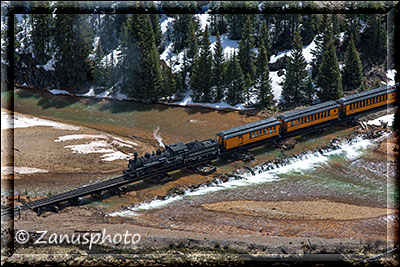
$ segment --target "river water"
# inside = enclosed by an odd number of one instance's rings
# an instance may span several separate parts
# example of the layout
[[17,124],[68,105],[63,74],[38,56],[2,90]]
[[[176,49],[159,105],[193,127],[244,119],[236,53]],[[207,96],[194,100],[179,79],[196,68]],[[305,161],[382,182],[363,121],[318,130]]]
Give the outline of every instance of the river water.
[[[144,104],[136,102],[87,98],[79,98],[67,96],[55,96],[46,91],[22,90],[15,90],[14,95],[14,111],[37,116],[69,122],[128,137],[134,136],[140,138],[154,141],[154,131],[159,128],[158,133],[165,143],[188,142],[196,138],[200,140],[211,138],[215,138],[215,134],[220,131],[255,121],[260,120],[259,116],[250,116],[236,112],[218,111],[205,108],[195,108],[175,107],[158,104]],[[9,93],[2,93],[5,102],[10,99]]]
[[[301,200],[327,199],[334,201],[373,207],[393,207],[398,198],[398,193],[395,189],[393,178],[395,171],[395,163],[388,162],[384,154],[375,151],[376,141],[357,138],[351,144],[343,143],[338,150],[321,154],[309,155],[305,158],[295,159],[285,166],[272,171],[244,175],[243,179],[222,184],[205,187],[193,192],[188,192],[184,195],[170,198],[166,200],[148,201],[157,194],[148,190],[149,195],[139,199],[140,191],[134,196],[112,197],[101,202],[95,202],[90,205],[107,209],[112,216],[121,216],[146,224],[151,224],[147,217],[154,221],[154,226],[159,227],[163,219],[172,224],[202,216],[206,218],[216,216],[215,212],[207,212],[200,208],[202,204],[223,201],[251,200],[256,201]],[[162,105],[149,105],[125,101],[116,101],[93,99],[79,99],[66,96],[53,96],[45,92],[16,91],[14,101],[15,111],[36,116],[64,121],[126,136],[135,136],[154,141],[154,130],[159,129],[158,133],[166,143],[181,141],[187,142],[196,139],[214,138],[215,134],[219,131],[261,119],[260,117],[250,116],[236,112],[217,111],[201,108],[170,107]],[[321,133],[296,138],[298,142],[295,148],[285,152],[268,146],[252,150],[257,160],[249,163],[237,162],[229,164],[222,161],[215,161],[219,173],[230,172],[241,166],[254,167],[261,163],[274,158],[283,158],[327,144],[332,138],[346,135],[353,132],[354,128],[336,127]],[[200,176],[182,172],[177,179],[198,180]],[[221,214],[212,220],[227,220]],[[160,185],[153,185],[155,189],[163,187]],[[121,205],[130,207],[121,210]],[[8,94],[2,93],[6,99]]]

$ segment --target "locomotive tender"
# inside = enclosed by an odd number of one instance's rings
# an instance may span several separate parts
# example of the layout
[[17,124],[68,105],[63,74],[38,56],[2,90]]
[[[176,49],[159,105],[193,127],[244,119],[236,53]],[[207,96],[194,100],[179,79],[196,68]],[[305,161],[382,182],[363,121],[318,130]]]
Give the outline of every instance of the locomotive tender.
[[202,141],[196,141],[185,144],[180,142],[166,146],[164,151],[158,150],[151,155],[147,152],[144,157],[139,158],[136,152],[133,160],[129,160],[128,169],[123,172],[128,177],[137,177],[155,172],[167,172],[198,164],[215,159],[223,154],[253,145],[259,144],[285,137],[288,133],[293,133],[334,122],[344,118],[353,116],[361,112],[382,106],[391,104],[396,101],[397,85],[393,86],[385,86],[367,91],[344,97],[335,101],[328,101],[305,108],[293,111],[280,115],[277,119],[273,117],[244,125],[234,128],[222,131],[216,134],[217,140],[209,139]]

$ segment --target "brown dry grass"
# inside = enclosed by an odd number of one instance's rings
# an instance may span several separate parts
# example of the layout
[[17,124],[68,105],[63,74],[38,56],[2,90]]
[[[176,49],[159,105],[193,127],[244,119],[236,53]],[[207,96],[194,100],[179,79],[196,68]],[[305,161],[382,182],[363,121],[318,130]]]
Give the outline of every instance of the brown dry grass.
[[313,201],[280,201],[276,202],[256,201],[242,201],[222,202],[203,204],[202,207],[209,210],[257,216],[263,216],[271,218],[286,219],[312,219],[335,220],[348,220],[372,218],[386,215],[396,213],[396,211],[391,209],[377,208],[345,204],[345,203],[334,202],[323,200],[317,200]]

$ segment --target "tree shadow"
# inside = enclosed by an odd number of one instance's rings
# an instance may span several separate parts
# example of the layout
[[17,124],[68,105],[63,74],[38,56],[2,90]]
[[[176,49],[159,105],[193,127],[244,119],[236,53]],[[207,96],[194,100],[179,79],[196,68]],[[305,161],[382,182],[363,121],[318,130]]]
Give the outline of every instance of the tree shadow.
[[63,108],[72,105],[80,100],[75,97],[50,97],[42,96],[38,102],[38,107],[39,105],[42,109],[57,108],[55,109]]
[[160,112],[165,110],[169,108],[169,107],[159,104],[147,104],[129,100],[108,100],[101,104],[99,108],[100,111],[106,111],[112,113],[120,113],[141,112],[145,112],[155,110],[160,111]]

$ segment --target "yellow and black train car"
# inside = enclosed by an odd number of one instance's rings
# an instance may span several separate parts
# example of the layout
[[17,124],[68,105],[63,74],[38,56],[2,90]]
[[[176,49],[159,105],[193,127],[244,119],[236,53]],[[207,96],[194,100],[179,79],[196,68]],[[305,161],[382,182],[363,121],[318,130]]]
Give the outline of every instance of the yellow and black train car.
[[305,108],[286,113],[279,116],[278,117],[282,124],[281,125],[282,128],[281,133],[290,132],[308,127],[314,125],[319,124],[333,120],[338,119],[339,115],[339,109],[340,105],[334,101],[328,101],[322,103]]
[[340,104],[340,110],[341,116],[347,116],[378,107],[390,104],[395,102],[396,98],[396,92],[397,90],[395,86],[386,86],[382,87],[359,93],[347,96],[335,101]]
[[247,145],[253,143],[263,141],[270,138],[275,137],[279,135],[280,121],[274,118],[270,118],[263,120],[244,125],[217,133],[217,138],[219,145],[221,149],[226,150]]

